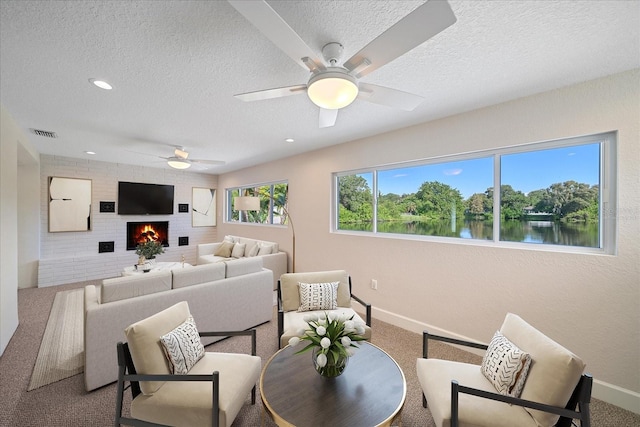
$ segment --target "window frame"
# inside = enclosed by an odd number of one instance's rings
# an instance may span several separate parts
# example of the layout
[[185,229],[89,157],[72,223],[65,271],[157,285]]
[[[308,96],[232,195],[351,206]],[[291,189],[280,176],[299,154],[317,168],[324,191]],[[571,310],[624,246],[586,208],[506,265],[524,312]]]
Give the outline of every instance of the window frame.
[[[288,180],[280,180],[276,181],[273,181],[250,184],[225,188],[225,210],[224,223],[238,225],[262,226],[273,227],[280,227],[287,228],[289,219],[287,214],[287,221],[283,223],[273,223],[274,217],[274,186],[285,184],[287,187],[287,192],[284,210],[287,211],[289,192],[289,184]],[[268,222],[255,222],[241,221],[241,215],[238,220],[233,220],[233,192],[238,190],[241,195],[243,190],[254,189],[260,187],[269,187],[269,199]]]
[[[617,219],[618,198],[617,193],[617,131],[596,134],[521,144],[494,149],[482,150],[458,154],[446,155],[388,164],[332,173],[332,180],[331,233],[348,234],[380,238],[387,238],[497,247],[555,252],[617,255],[618,228]],[[501,241],[500,236],[501,214],[500,216],[501,191],[493,191],[493,239],[487,240],[454,237],[378,232],[377,227],[378,193],[378,172],[388,170],[492,157],[493,161],[493,188],[501,188],[501,156],[590,144],[600,144],[599,167],[599,248],[553,244]],[[367,173],[372,174],[373,210],[373,218],[372,231],[339,230],[339,205],[338,201],[339,191],[338,181],[340,177]]]

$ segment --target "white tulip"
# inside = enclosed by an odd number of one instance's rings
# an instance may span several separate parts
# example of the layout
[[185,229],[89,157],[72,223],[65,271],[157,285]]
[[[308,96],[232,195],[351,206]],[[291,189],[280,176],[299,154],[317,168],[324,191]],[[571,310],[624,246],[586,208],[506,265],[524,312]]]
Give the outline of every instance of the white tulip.
[[320,355],[319,353],[316,359],[316,362],[319,367],[323,367],[326,366],[327,362],[327,358],[326,355],[321,353]]
[[350,346],[352,341],[351,341],[350,337],[346,336],[344,336],[341,338],[341,342],[342,344],[345,348]]
[[356,328],[356,333],[359,335],[363,335],[365,334],[365,330],[364,326],[360,325],[359,324]]
[[326,328],[323,326],[319,326],[316,328],[316,332],[318,336],[324,336],[326,333]]
[[345,328],[346,329],[352,330],[355,329],[355,324],[352,320],[348,320],[344,322]]
[[316,321],[318,320],[318,316],[316,314],[310,313],[308,314],[306,314],[303,316],[303,320],[308,323],[309,322]]
[[331,345],[331,341],[329,338],[325,337],[320,341],[322,348],[327,349]]
[[292,337],[291,337],[288,342],[291,347],[293,347],[297,346],[300,342],[300,338],[296,336]]
[[350,357],[354,355],[358,349],[355,347],[350,347],[346,349],[347,353]]
[[327,316],[327,318],[329,322],[333,322],[336,318],[336,314],[334,313],[328,313]]

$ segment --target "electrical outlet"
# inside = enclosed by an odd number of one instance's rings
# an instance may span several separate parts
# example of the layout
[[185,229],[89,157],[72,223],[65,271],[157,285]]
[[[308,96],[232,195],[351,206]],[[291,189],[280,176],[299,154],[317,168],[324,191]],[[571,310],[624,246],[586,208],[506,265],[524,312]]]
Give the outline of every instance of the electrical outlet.
[[371,289],[376,290],[377,290],[378,286],[378,283],[376,279],[372,279],[371,282]]

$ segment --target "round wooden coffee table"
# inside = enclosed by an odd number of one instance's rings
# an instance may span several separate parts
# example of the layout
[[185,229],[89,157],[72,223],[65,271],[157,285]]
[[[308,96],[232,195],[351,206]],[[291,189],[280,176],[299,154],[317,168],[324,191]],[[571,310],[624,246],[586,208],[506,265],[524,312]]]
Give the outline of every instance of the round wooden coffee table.
[[401,412],[406,396],[406,383],[404,375],[397,363],[385,352],[376,346],[367,342],[359,343],[360,349],[350,359],[347,367],[341,376],[334,378],[325,378],[319,375],[314,368],[310,351],[302,354],[293,354],[303,348],[304,342],[294,348],[287,346],[271,357],[264,367],[260,379],[260,391],[265,410],[278,426],[312,427],[325,426],[337,427],[342,426],[357,427],[390,426],[392,422]]

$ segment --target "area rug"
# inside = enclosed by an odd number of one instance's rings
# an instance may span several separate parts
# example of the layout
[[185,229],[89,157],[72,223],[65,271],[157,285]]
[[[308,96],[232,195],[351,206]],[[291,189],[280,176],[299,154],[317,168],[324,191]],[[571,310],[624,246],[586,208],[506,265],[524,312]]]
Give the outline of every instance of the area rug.
[[83,309],[83,288],[56,293],[35,364],[28,389],[30,391],[38,388],[83,372],[84,364]]

